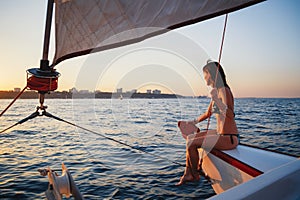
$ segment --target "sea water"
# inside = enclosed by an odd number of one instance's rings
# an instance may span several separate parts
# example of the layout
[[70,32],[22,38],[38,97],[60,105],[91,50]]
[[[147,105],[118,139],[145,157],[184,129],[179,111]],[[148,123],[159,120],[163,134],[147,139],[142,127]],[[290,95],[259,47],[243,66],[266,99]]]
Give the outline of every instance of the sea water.
[[[210,100],[205,98],[199,99],[188,99],[50,99],[46,99],[49,113],[88,129],[92,132],[81,129],[45,116],[35,118],[17,126],[0,135],[0,199],[45,199],[45,191],[48,187],[48,180],[37,172],[37,169],[50,167],[56,169],[60,168],[62,162],[68,167],[83,196],[87,199],[205,199],[215,194],[209,183],[203,177],[199,183],[192,183],[179,187],[175,185],[183,173],[184,168],[177,163],[184,165],[185,161],[185,142],[177,127],[177,120],[191,120],[206,110]],[[237,126],[242,137],[240,142],[300,156],[300,121],[300,99],[272,99],[250,98],[248,99],[235,99],[235,110]],[[20,99],[0,119],[0,129],[2,130],[7,127],[26,117],[35,111],[38,100],[24,100]],[[0,110],[2,110],[9,104],[10,100],[0,100]],[[199,128],[203,130],[207,127],[207,121],[199,123]],[[217,125],[213,116],[209,128],[213,129]]]

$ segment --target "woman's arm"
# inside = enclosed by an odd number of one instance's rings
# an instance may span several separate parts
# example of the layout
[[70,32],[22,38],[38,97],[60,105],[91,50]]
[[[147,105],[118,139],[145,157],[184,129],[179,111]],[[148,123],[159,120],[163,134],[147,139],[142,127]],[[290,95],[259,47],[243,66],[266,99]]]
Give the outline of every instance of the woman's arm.
[[212,99],[215,103],[219,109],[222,114],[226,115],[227,107],[228,109],[227,103],[226,92],[226,88],[223,88],[219,89],[219,96],[217,90],[218,89],[214,89],[211,91],[211,95]]
[[213,105],[212,101],[211,101],[208,107],[207,111],[198,117],[193,121],[195,125],[196,124],[200,122],[203,121],[212,115],[211,111],[212,109],[212,105]]

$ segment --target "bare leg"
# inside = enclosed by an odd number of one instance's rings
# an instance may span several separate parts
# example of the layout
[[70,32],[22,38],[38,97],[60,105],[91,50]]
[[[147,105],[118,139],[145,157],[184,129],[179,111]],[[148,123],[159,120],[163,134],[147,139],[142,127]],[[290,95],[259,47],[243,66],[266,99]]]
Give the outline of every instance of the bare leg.
[[[197,170],[197,169],[199,162],[199,156],[197,148],[201,146],[202,143],[198,145],[197,146],[194,142],[193,151],[189,150],[191,144],[195,138],[205,138],[205,137],[207,134],[207,132],[200,132],[200,133],[188,135],[186,139],[186,165],[184,173],[180,180],[176,185],[181,185],[187,182],[200,180],[200,176]],[[196,166],[196,169],[194,169],[194,167],[191,166]],[[191,154],[192,156],[194,158],[191,158]]]
[[191,170],[191,168],[187,166],[185,169],[184,175],[180,178],[180,181],[175,185],[178,186],[185,184],[187,182],[199,181],[200,180],[200,176],[197,172],[197,175],[194,175]]
[[217,135],[216,131],[212,131],[207,133],[205,132],[198,133],[196,134],[192,134],[187,136],[186,145],[186,166],[184,174],[176,185],[181,185],[189,181],[198,181],[200,178],[198,171],[199,163],[199,155],[198,148],[203,148],[209,151],[209,150],[213,148],[220,149],[231,149],[235,148],[238,143],[236,138],[233,138],[237,141],[233,142],[236,144],[231,144],[231,142],[230,137]]
[[188,155],[190,162],[190,166],[192,174],[194,174],[198,172],[199,160],[199,155],[198,148],[203,148],[207,151],[209,151],[214,148],[223,150],[236,148],[235,147],[237,146],[238,142],[237,138],[233,138],[235,139],[234,144],[231,143],[231,138],[227,136],[222,136],[215,134],[208,134],[205,136],[199,134],[199,137],[197,136],[193,138],[188,138],[187,141],[187,149]]
[[[195,181],[199,181],[200,179],[199,173],[198,173],[196,169],[196,171],[192,171],[191,165],[192,165],[189,153],[188,146],[188,142],[187,140],[186,155],[186,165],[185,169],[184,174],[181,178],[180,180],[176,185],[178,186],[183,184],[187,182]],[[199,158],[198,159],[199,161]]]
[[188,152],[190,164],[190,169],[193,175],[194,174],[198,174],[198,170],[197,170],[199,163],[199,158],[198,147],[195,145],[190,145],[187,150]]
[[201,132],[187,138],[187,145],[186,143],[187,152],[189,160],[189,165],[191,172],[193,175],[196,174],[199,176],[198,168],[199,166],[199,155],[198,148],[202,147],[205,139],[207,137],[209,137],[209,133],[208,135],[207,132]]

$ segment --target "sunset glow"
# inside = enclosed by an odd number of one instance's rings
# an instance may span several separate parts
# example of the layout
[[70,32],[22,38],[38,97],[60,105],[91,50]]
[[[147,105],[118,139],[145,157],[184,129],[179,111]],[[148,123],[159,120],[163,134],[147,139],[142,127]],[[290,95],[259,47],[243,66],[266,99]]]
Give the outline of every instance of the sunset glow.
[[[133,46],[98,53],[94,55],[78,57],[61,63],[56,68],[62,75],[59,81],[59,91],[66,90],[75,87],[79,89],[113,91],[120,86],[126,90],[136,89],[142,91],[147,89],[147,85],[161,85],[162,92],[175,92],[184,95],[206,95],[208,90],[202,78],[202,67],[208,58],[218,59],[222,32],[224,23],[224,16],[219,17],[176,30],[176,38],[170,39],[174,36],[164,35],[149,39]],[[300,97],[300,81],[299,77],[300,71],[299,42],[300,26],[298,9],[300,5],[299,1],[293,0],[284,1],[272,0],[229,14],[227,29],[221,63],[224,68],[229,83],[236,97]],[[1,70],[0,77],[0,90],[12,90],[17,87],[22,89],[26,83],[26,68],[39,67],[42,51],[46,6],[46,1],[21,1],[19,7],[10,1],[0,1],[1,44],[0,65]],[[169,53],[157,51],[156,52],[142,51],[131,55],[127,55],[115,63],[115,59],[126,52],[135,48],[143,48],[156,47],[165,42],[174,49],[181,49],[176,58]],[[52,32],[49,60],[53,59],[54,49],[54,26]],[[96,69],[96,73],[83,75],[87,66],[92,69]],[[146,65],[155,71],[146,71]],[[179,75],[185,81],[178,82]],[[110,69],[106,67],[112,63],[114,64]],[[136,69],[132,71],[132,65],[136,65]],[[156,66],[162,66],[160,71]],[[190,70],[194,67],[197,72]],[[134,77],[135,73],[139,75]]]

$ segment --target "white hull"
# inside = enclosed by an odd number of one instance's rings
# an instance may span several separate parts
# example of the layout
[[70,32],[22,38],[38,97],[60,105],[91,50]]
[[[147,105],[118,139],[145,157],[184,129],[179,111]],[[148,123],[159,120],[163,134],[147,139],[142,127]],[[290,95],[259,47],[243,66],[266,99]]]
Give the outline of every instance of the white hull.
[[300,199],[300,159],[296,159],[298,160],[293,161],[269,171],[251,180],[236,187],[234,187],[220,194],[209,199],[212,200],[224,200],[228,199],[233,200],[247,199],[251,200],[254,199],[272,199],[293,200]]
[[[238,188],[238,185],[245,183],[251,180],[262,179],[262,177],[276,169],[291,163],[295,162],[296,171],[290,171],[291,174],[296,173],[300,177],[300,165],[299,167],[300,160],[295,157],[270,151],[248,146],[244,145],[239,145],[236,149],[232,150],[225,151],[213,150],[208,153],[200,149],[199,154],[203,157],[202,168],[205,173],[212,179],[212,186],[215,192],[219,194],[232,188]],[[258,188],[254,183],[253,187],[245,188],[250,192],[254,192]],[[273,182],[266,182],[266,179],[263,179],[263,182],[270,186],[277,183],[274,179]],[[299,177],[298,185],[299,187],[300,179]],[[232,197],[234,196],[228,195]]]

